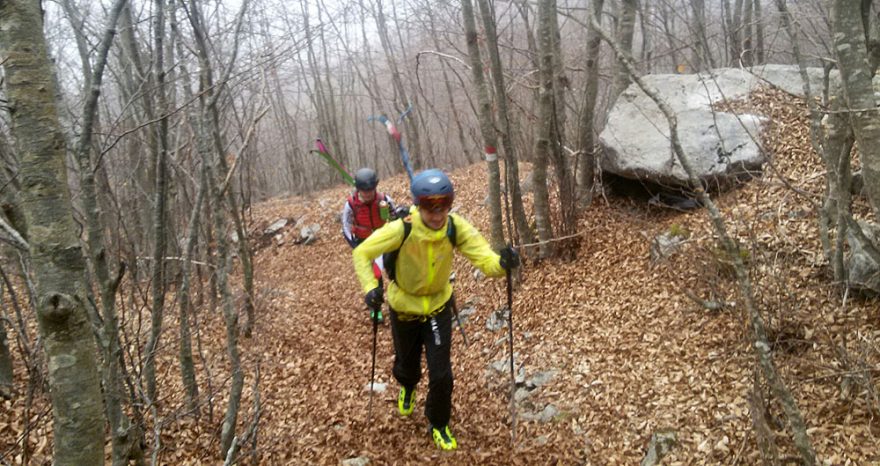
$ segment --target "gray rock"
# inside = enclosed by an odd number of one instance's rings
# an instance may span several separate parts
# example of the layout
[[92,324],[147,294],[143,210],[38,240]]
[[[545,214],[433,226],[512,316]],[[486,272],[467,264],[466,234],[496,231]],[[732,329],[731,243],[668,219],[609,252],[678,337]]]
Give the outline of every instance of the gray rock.
[[[880,293],[880,265],[866,252],[866,245],[849,229],[847,235],[847,241],[850,247],[850,254],[846,265],[849,282],[851,287],[873,294]],[[880,227],[874,224],[863,221],[859,221],[862,231],[875,248],[879,247],[878,239],[880,235]]]
[[[525,385],[526,383],[526,372],[525,367],[520,367],[518,371],[516,371],[515,380],[515,384],[518,386]],[[525,387],[527,388],[531,389],[533,388]]]
[[[505,357],[490,364],[490,367],[497,372],[506,374],[509,373],[510,362],[509,358],[506,354]],[[520,357],[519,353],[514,352],[514,362],[516,362]],[[524,368],[520,368],[520,371],[524,371]]]
[[555,376],[556,372],[555,370],[550,370],[546,371],[535,373],[526,383],[527,385],[533,389],[544,385],[547,383]]
[[674,234],[670,232],[665,232],[653,238],[649,250],[651,262],[657,262],[671,256],[677,252],[686,239],[684,236]]
[[[725,185],[744,174],[761,168],[764,158],[755,141],[759,139],[765,120],[763,116],[746,114],[737,115],[712,110],[713,105],[725,99],[737,99],[745,97],[760,85],[772,85],[796,94],[802,94],[801,80],[797,66],[766,65],[748,70],[724,68],[701,74],[681,75],[649,75],[642,78],[670,106],[678,121],[678,131],[684,152],[700,179],[713,185]],[[655,103],[633,83],[619,97],[610,112],[606,126],[600,135],[602,150],[600,161],[603,170],[631,179],[643,179],[669,186],[688,187],[688,178],[672,150],[667,120]],[[820,89],[822,70],[817,68],[808,70],[813,89]]]
[[288,219],[282,218],[277,220],[264,230],[263,235],[273,235],[278,232],[285,227],[288,223]]
[[532,391],[524,387],[522,387],[517,389],[515,393],[514,398],[516,402],[520,402],[526,399],[532,392]]
[[553,421],[559,413],[558,409],[552,404],[547,404],[538,416],[538,420],[543,423],[547,423]]
[[365,466],[370,463],[370,459],[366,457],[358,457],[346,459],[341,461],[341,466]]
[[[804,97],[803,84],[798,67],[787,65],[769,64],[750,68],[747,72],[751,73],[755,80],[754,84],[764,83],[780,89],[791,94]],[[807,73],[810,84],[811,93],[819,95],[823,87],[823,69],[814,67],[807,69]],[[833,88],[839,81],[839,73],[835,70],[830,74],[831,84]]]
[[305,245],[311,244],[317,240],[321,227],[319,224],[315,223],[301,228],[300,233],[300,242]]
[[506,308],[502,308],[496,310],[490,314],[486,322],[486,328],[490,331],[494,332],[502,329],[506,327],[507,323],[508,310]]
[[639,465],[644,466],[654,466],[660,463],[662,459],[671,449],[677,442],[677,432],[669,430],[661,430],[652,434],[651,440],[645,456]]
[[466,323],[468,318],[476,313],[476,308],[473,306],[465,306],[459,310],[459,315],[463,324]]
[[[373,382],[372,387],[372,391],[376,393],[385,393],[387,389],[387,383]],[[364,391],[369,392],[371,388],[371,384],[368,382],[364,387]]]

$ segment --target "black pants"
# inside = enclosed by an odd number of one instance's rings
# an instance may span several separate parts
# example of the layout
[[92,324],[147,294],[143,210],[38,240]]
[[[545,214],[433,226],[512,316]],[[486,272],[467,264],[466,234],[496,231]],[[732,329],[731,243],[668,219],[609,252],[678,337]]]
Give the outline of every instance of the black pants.
[[421,377],[421,361],[422,347],[424,346],[428,369],[429,383],[425,407],[425,414],[429,422],[434,426],[442,427],[449,423],[452,405],[453,377],[450,358],[452,325],[452,314],[448,301],[440,313],[424,321],[401,321],[396,312],[391,312],[391,326],[395,352],[393,374],[398,382],[405,387],[414,389]]

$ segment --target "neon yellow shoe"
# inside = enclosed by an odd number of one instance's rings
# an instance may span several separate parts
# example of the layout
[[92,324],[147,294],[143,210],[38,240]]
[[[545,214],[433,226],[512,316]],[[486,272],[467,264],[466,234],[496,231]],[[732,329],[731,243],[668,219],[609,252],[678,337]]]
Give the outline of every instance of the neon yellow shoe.
[[400,416],[409,416],[413,412],[415,403],[415,397],[416,393],[415,388],[409,389],[409,390],[405,387],[401,387],[398,399],[398,408]]
[[457,449],[457,443],[448,426],[439,427],[432,427],[431,432],[434,442],[437,446],[439,448],[446,451],[449,451]]

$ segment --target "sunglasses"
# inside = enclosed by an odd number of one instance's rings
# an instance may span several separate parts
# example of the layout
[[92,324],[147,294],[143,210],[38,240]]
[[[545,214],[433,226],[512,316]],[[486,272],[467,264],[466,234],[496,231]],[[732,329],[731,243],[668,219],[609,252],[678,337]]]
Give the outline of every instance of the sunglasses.
[[454,199],[454,196],[447,194],[442,194],[440,195],[430,195],[417,198],[417,204],[420,209],[424,209],[436,213],[450,210]]

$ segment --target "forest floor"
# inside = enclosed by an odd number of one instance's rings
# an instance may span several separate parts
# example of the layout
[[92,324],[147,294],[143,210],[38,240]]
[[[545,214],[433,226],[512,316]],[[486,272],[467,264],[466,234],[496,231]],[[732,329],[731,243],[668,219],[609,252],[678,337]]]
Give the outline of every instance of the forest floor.
[[[393,357],[389,326],[379,328],[376,380],[388,386],[373,399],[372,418],[367,417],[372,330],[337,216],[348,190],[342,186],[301,197],[280,198],[256,205],[251,215],[259,248],[255,255],[258,315],[253,338],[240,338],[246,382],[238,430],[243,432],[254,419],[254,377],[259,366],[259,425],[256,450],[245,444],[243,463],[280,464],[337,464],[349,458],[368,458],[371,464],[638,464],[655,432],[674,432],[677,440],[663,464],[754,464],[762,462],[749,402],[755,389],[768,404],[757,416],[785,460],[796,456],[780,405],[756,377],[749,327],[729,269],[717,247],[705,210],[682,212],[614,194],[598,197],[580,217],[574,259],[534,261],[534,251],[528,249],[513,301],[515,362],[536,385],[517,405],[516,443],[511,444],[507,328],[489,329],[494,313],[506,305],[506,281],[474,277],[471,266],[459,256],[456,263],[458,308],[475,308],[464,324],[469,346],[455,329],[452,354],[455,383],[452,428],[460,444],[457,452],[439,452],[429,438],[423,408],[426,380],[420,386],[417,409],[409,419],[396,413],[397,385],[390,372]],[[823,167],[811,150],[803,103],[771,90],[736,105],[768,115],[771,125],[764,142],[774,161],[760,177],[715,197],[732,231],[745,247],[756,296],[771,335],[777,367],[797,400],[822,464],[880,464],[880,402],[876,391],[880,377],[880,307],[877,300],[850,294],[844,299],[831,282],[818,237],[816,206],[824,191]],[[201,312],[199,379],[203,396],[214,394],[198,420],[183,413],[176,363],[177,339],[168,331],[162,359],[162,464],[218,464],[218,432],[229,384],[221,314]],[[478,164],[450,172],[456,188],[457,211],[488,235],[485,166]],[[322,226],[318,242],[297,245],[299,227],[287,227],[276,237],[258,238],[266,226],[281,218]],[[665,259],[650,259],[651,239],[668,231],[687,235],[677,252]],[[408,200],[404,174],[379,184],[397,201]],[[21,430],[21,418],[0,413],[0,439]],[[686,295],[726,304],[721,310],[707,310]],[[4,402],[4,413],[20,413],[21,400]],[[50,426],[46,415],[37,427],[45,438]],[[0,440],[0,455],[9,444]],[[35,447],[41,435],[31,434]]]

